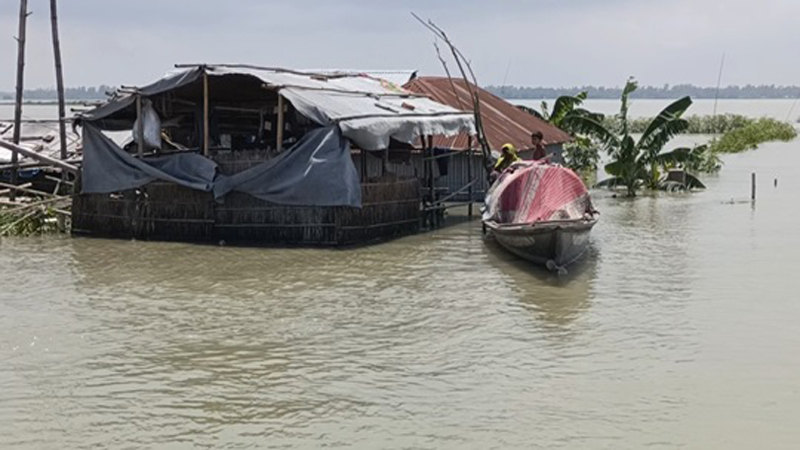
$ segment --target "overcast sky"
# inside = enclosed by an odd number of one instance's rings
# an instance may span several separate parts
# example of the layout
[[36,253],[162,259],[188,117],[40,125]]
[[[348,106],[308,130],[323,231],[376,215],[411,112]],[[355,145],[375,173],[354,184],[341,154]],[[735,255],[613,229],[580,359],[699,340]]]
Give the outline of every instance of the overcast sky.
[[[727,53],[723,84],[800,84],[800,0],[668,0],[494,0],[425,1],[339,0],[317,1],[306,0],[60,0],[61,32],[66,85],[137,84],[149,83],[180,62],[232,62],[298,68],[419,69],[422,75],[443,73],[432,46],[433,36],[409,15],[411,10],[443,27],[466,55],[472,59],[480,84],[501,84],[507,75],[507,84],[524,85],[567,86],[588,84],[618,86],[631,74],[647,85],[687,83],[715,86],[721,54]],[[28,58],[26,88],[54,86],[48,0],[29,0]],[[0,60],[4,62],[0,75],[0,90],[13,90],[19,0],[0,0]]]

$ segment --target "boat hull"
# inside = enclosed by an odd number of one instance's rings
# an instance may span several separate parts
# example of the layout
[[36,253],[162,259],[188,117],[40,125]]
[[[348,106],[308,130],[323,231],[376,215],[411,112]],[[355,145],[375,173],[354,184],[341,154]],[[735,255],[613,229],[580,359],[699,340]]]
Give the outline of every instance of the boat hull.
[[589,244],[591,230],[597,222],[596,218],[565,221],[540,222],[533,224],[499,224],[493,221],[483,222],[500,245],[512,253],[531,262],[544,265],[551,270],[561,269],[574,262],[582,256]]

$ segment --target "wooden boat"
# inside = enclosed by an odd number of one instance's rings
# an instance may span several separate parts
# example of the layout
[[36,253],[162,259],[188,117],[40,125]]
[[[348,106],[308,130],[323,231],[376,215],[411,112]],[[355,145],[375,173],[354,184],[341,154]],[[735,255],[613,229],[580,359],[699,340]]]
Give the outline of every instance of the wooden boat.
[[567,265],[579,259],[588,246],[591,231],[598,220],[598,212],[593,208],[587,188],[577,175],[569,169],[556,165],[531,162],[522,162],[514,165],[505,171],[494,183],[487,194],[483,220],[485,229],[502,246],[519,257],[535,263],[544,265],[550,270],[565,274]]

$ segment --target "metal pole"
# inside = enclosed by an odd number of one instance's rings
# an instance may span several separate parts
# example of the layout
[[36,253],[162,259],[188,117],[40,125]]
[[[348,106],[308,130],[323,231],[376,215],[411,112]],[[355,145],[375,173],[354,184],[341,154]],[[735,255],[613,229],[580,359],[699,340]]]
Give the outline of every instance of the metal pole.
[[[26,32],[26,24],[29,14],[27,8],[27,0],[20,0],[19,25],[19,29],[17,38],[18,44],[18,53],[15,106],[13,144],[19,145],[21,137],[21,124],[24,83],[25,52]],[[12,163],[11,184],[17,184],[18,180],[18,165],[19,157],[17,152],[12,150]],[[9,194],[9,200],[15,201],[15,194],[13,190]]]

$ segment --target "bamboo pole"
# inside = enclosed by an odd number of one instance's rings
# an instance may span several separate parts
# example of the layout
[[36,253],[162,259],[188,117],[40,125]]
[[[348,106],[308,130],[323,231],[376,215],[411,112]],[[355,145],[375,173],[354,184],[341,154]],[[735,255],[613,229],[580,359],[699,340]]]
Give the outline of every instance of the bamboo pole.
[[278,92],[278,102],[276,140],[276,149],[279,154],[282,150],[284,131],[284,103],[283,96]]
[[139,158],[143,158],[144,154],[144,123],[142,102],[142,98],[141,94],[137,93],[136,99],[137,123],[137,131],[138,137],[137,141],[138,147],[138,154]]
[[58,107],[59,135],[61,143],[60,148],[60,156],[62,160],[67,159],[67,145],[65,115],[65,106],[62,59],[61,54],[58,26],[57,4],[57,0],[50,0],[51,20],[51,25],[53,45],[54,59],[56,75],[56,82],[58,98]]
[[468,136],[467,157],[467,172],[468,180],[470,180],[470,183],[468,191],[469,198],[468,211],[468,217],[473,217],[473,212],[474,192],[472,180],[472,135]]
[[[22,104],[23,100],[24,84],[25,50],[27,18],[30,14],[27,7],[28,3],[27,0],[20,0],[19,27],[17,39],[18,45],[17,75],[16,80],[16,91],[14,123],[13,143],[19,146],[21,134]],[[12,163],[13,167],[11,177],[12,184],[18,183],[18,168],[19,154],[12,148]],[[10,200],[14,201],[15,195],[13,190],[10,194]]]
[[[426,142],[426,146],[430,157],[428,164],[428,169],[429,177],[428,181],[429,185],[431,202],[431,206],[436,206],[436,194],[434,172],[436,162],[433,159],[434,154],[432,136],[427,136]],[[432,213],[431,220],[432,228],[436,228],[438,224],[438,218],[435,213]]]
[[0,187],[6,188],[14,191],[14,190],[26,193],[33,195],[48,197],[59,197],[56,195],[52,194],[48,192],[39,191],[27,188],[28,187],[22,187],[10,184],[0,182]]
[[756,200],[756,173],[754,172],[752,173],[751,174],[751,200],[754,201]]
[[[67,145],[65,115],[65,103],[64,94],[63,71],[60,42],[58,26],[57,0],[50,0],[51,26],[51,30],[53,45],[54,60],[56,75],[56,84],[58,99],[58,114],[59,128],[60,150],[60,157],[62,161],[67,159]],[[66,223],[64,215],[58,215],[57,219],[59,231],[64,232],[66,228]],[[68,173],[62,170],[61,179],[63,183],[68,183]],[[62,183],[58,183],[56,187],[57,191],[61,189]]]
[[208,75],[205,66],[203,68],[203,155],[207,157],[209,156],[209,139],[210,135],[209,130],[209,84]]
[[0,139],[0,147],[2,147],[36,160],[50,166],[54,166],[70,172],[76,174],[78,173],[78,168],[75,166],[66,162],[41,154],[4,140]]

